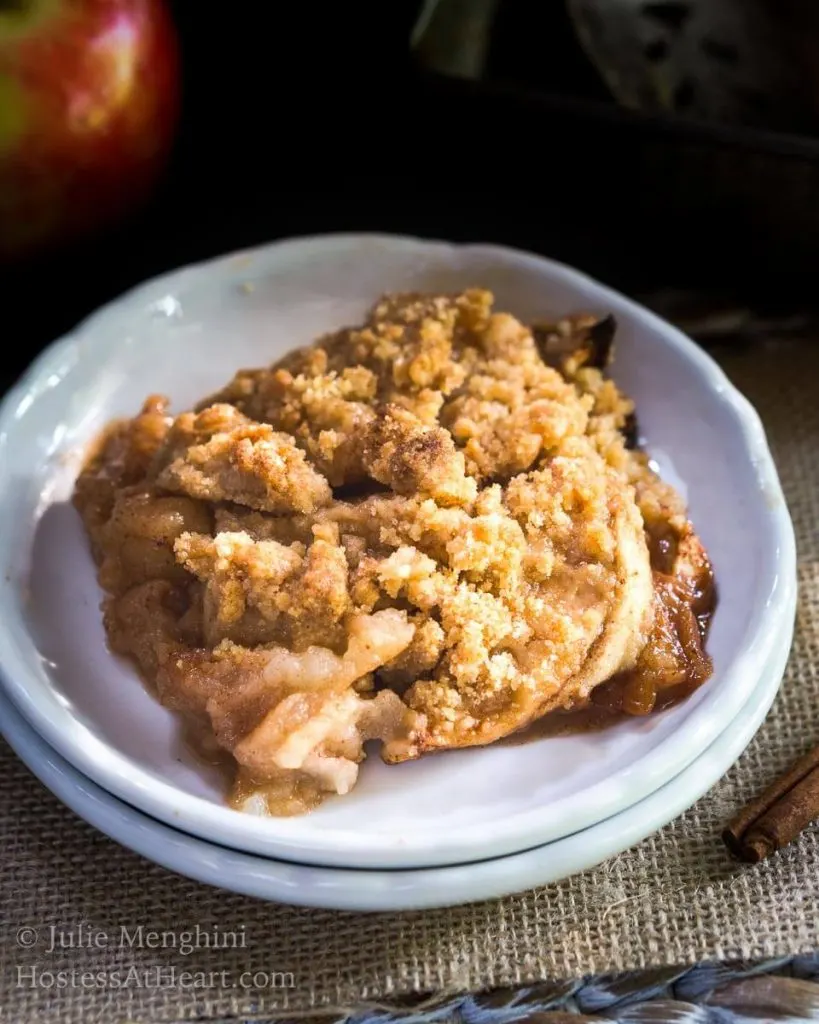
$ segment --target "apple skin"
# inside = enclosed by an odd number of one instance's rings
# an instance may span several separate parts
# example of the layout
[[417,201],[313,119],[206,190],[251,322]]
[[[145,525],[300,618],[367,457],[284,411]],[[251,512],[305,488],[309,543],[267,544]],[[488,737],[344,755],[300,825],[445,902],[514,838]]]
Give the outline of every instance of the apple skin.
[[179,50],[174,26],[162,0],[0,0],[0,263],[50,250],[117,222],[149,195],[167,159],[175,132],[179,110]]

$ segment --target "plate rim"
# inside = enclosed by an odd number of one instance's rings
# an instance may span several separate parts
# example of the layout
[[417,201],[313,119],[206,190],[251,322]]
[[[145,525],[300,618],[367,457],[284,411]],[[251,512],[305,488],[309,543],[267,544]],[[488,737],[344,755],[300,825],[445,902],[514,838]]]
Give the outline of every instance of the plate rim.
[[[578,281],[596,292],[596,301],[626,309],[698,367],[705,385],[729,408],[739,428],[754,475],[765,495],[776,552],[770,554],[769,574],[772,578],[766,600],[771,609],[766,625],[728,669],[733,678],[742,665],[749,674],[764,661],[775,643],[779,623],[783,582],[797,576],[793,526],[759,416],[715,362],[682,332],[633,300],[567,264],[507,246],[484,243],[457,243],[378,233],[333,233],[284,239],[208,259],[157,276],[138,285],[98,309],[41,353],[0,404],[0,475],[11,428],[20,411],[37,398],[38,383],[58,377],[58,383],[82,358],[82,338],[112,317],[122,316],[127,307],[158,301],[165,293],[184,291],[184,284],[222,267],[230,279],[253,280],[253,261],[288,249],[305,252],[334,245],[342,251],[351,244],[395,245],[428,251],[432,247],[451,256],[463,251],[477,251],[506,263],[528,264],[577,286]],[[313,848],[305,853],[300,843],[257,831],[260,822],[202,798],[183,793],[169,782],[161,780],[94,735],[71,715],[71,721],[93,740],[90,747],[71,740],[48,715],[9,665],[10,635],[0,615],[0,683],[22,713],[55,749],[87,776],[156,817],[184,822],[186,828],[212,840],[215,832],[243,832],[243,849],[317,863],[350,866],[349,851],[339,849],[339,831],[323,845],[314,833]],[[437,844],[407,861],[408,849],[386,839],[367,863],[354,866],[413,867],[486,858],[486,849],[441,859]],[[684,768],[718,735],[716,728],[691,751],[681,752],[659,782],[647,772],[636,800],[641,799]],[[526,840],[493,847],[495,856],[556,838],[545,831],[536,832]],[[94,743],[114,755],[118,771],[93,756]],[[578,828],[586,827],[605,816],[598,799],[597,810],[580,818]],[[19,669],[38,675],[23,662]],[[47,678],[37,683],[50,689]],[[517,816],[535,816],[531,810]],[[597,782],[590,791],[606,784]],[[762,608],[754,608],[757,619]]]

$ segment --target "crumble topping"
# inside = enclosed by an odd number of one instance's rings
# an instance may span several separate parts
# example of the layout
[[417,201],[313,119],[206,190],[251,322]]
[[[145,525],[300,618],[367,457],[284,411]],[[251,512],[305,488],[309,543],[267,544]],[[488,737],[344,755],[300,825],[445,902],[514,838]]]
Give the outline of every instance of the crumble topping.
[[634,407],[605,375],[613,333],[611,320],[578,315],[531,328],[494,308],[491,293],[473,288],[454,296],[394,295],[378,300],[361,326],[341,329],[265,368],[240,370],[222,390],[174,417],[165,398],[152,395],[134,419],[113,425],[77,481],[74,500],[86,526],[103,588],[106,631],[113,650],[133,658],[161,698],[232,755],[237,765],[232,802],[254,813],[298,813],[354,786],[366,740],[377,740],[384,760],[397,763],[437,750],[491,743],[549,713],[598,705],[638,715],[707,677],[711,666],[701,647],[712,596],[710,566],[678,495],[652,472],[647,457],[633,447]]

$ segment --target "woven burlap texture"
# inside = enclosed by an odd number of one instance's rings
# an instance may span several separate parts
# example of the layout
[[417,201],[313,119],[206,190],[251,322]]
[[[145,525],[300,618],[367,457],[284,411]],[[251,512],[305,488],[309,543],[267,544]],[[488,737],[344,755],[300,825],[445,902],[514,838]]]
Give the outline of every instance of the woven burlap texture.
[[[0,1020],[76,1024],[189,1020],[356,1007],[415,994],[466,991],[560,977],[722,958],[759,958],[798,953],[819,947],[819,832],[810,829],[798,842],[759,867],[740,866],[729,858],[719,839],[721,825],[746,801],[819,738],[819,406],[814,388],[819,376],[819,342],[765,342],[742,351],[726,348],[717,354],[729,375],[758,408],[767,428],[795,524],[799,549],[800,599],[796,637],[783,688],[763,728],[726,778],[679,820],[608,863],[562,883],[497,901],[446,910],[377,915],[302,910],[263,903],[188,881],[138,858],[82,823],[37,783],[4,744],[0,750],[0,896],[4,936],[0,953]],[[47,953],[49,930],[118,936],[122,927],[178,931],[198,925],[202,929],[245,930],[245,947],[232,950],[121,948],[115,940],[105,948]],[[116,989],[111,970],[156,967],[225,972],[225,980],[203,990],[147,977]],[[241,987],[243,971],[290,972],[271,987]],[[32,970],[101,972],[98,983],[67,975],[64,988],[56,976],[32,974]],[[25,928],[38,929],[39,939],[25,949]]]

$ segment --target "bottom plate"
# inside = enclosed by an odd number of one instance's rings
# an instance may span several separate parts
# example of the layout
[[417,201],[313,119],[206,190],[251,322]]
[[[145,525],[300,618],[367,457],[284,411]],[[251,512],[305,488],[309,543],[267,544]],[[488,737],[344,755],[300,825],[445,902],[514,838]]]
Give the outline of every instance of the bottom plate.
[[[150,860],[190,878],[255,897],[290,904],[340,910],[387,911],[440,907],[498,897],[553,882],[592,867],[635,844],[686,810],[704,789],[715,784],[739,757],[764,720],[778,690],[791,645],[793,613],[787,633],[772,654],[750,699],[716,741],[678,776],[640,803],[598,824],[560,840],[517,854],[460,866],[390,871],[321,868],[273,860],[224,848],[165,826],[109,794],[69,765],[28,725],[5,696],[0,695],[0,730],[23,762],[60,800],[97,829]],[[788,597],[795,607],[795,594]]]

